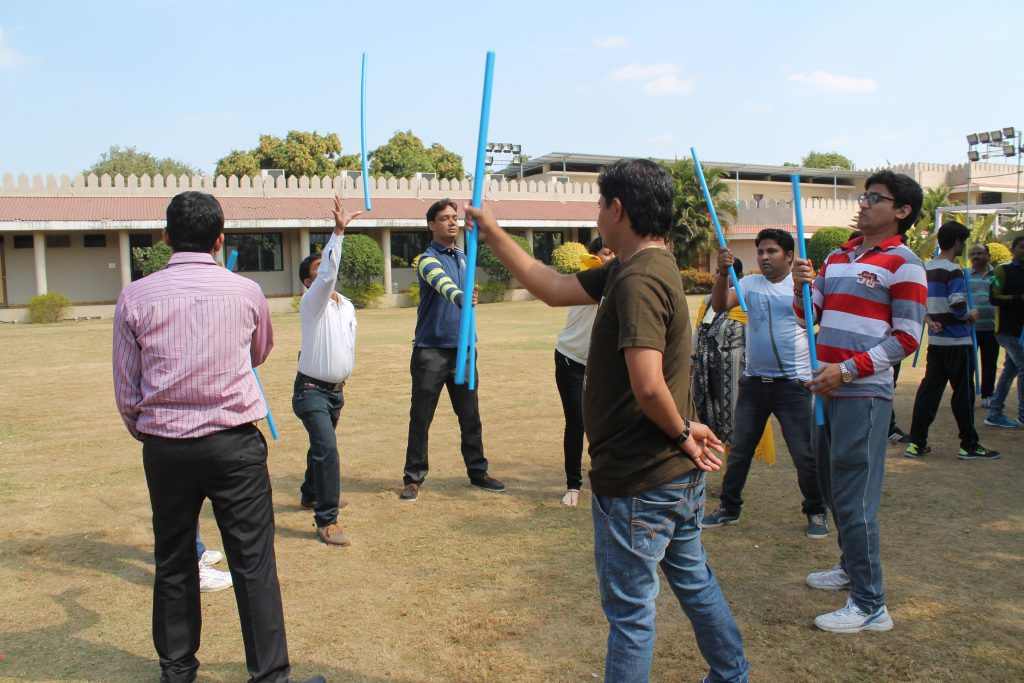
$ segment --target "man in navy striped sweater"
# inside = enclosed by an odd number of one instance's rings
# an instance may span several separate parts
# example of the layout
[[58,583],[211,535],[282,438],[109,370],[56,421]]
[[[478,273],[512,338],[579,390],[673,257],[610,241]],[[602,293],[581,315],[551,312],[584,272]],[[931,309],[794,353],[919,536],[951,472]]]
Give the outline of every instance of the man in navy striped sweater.
[[969,309],[967,302],[967,282],[963,271],[956,262],[963,252],[970,233],[967,227],[958,222],[950,221],[939,227],[937,238],[940,253],[926,265],[928,292],[926,322],[929,334],[929,343],[925,376],[916,394],[911,427],[911,441],[906,448],[905,457],[920,458],[932,450],[927,444],[928,431],[936,416],[947,382],[952,388],[951,408],[958,427],[960,444],[958,459],[998,459],[999,453],[985,448],[978,443],[978,435],[974,426],[972,368],[974,362],[971,327],[979,314],[978,309]]

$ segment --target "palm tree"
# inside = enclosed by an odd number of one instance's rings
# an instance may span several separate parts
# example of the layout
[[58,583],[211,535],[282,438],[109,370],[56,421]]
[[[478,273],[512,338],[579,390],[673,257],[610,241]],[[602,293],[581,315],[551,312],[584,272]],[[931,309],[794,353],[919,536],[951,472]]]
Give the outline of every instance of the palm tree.
[[[662,162],[672,175],[674,187],[674,223],[671,241],[678,265],[682,268],[693,264],[700,254],[712,251],[717,246],[717,238],[693,161],[688,158],[671,162]],[[727,218],[736,218],[736,205],[727,197],[728,187],[721,179],[725,171],[719,168],[709,168],[704,170],[706,180],[722,229],[726,230]]]

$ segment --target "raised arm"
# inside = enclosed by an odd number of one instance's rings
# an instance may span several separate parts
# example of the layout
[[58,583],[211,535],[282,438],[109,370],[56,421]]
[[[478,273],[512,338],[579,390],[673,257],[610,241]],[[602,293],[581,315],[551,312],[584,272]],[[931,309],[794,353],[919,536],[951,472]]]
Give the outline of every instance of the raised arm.
[[343,252],[343,240],[346,226],[363,211],[349,212],[342,206],[340,198],[336,195],[334,199],[333,215],[336,227],[323,250],[321,263],[317,271],[317,277],[311,284],[307,293],[303,298],[301,305],[303,312],[317,319],[322,315],[335,291]]
[[488,244],[499,259],[525,288],[542,301],[551,306],[587,305],[597,303],[586,291],[575,276],[560,274],[529,255],[498,225],[490,209],[485,206],[479,209],[467,205],[465,206],[466,218],[466,230],[472,229],[471,219],[475,219],[480,232],[480,241]]
[[718,274],[714,282],[712,290],[711,306],[716,313],[727,311],[738,305],[739,301],[736,291],[730,288],[729,268],[734,264],[734,258],[728,248],[722,247],[719,251],[717,262]]

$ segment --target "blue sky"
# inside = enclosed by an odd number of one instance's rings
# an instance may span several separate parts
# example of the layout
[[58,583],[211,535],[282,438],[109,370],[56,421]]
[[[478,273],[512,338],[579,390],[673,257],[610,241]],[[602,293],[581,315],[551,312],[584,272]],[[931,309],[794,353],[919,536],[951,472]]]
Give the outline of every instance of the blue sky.
[[777,164],[798,159],[811,149],[841,151],[862,168],[910,161],[965,162],[967,132],[1024,125],[1023,51],[1012,39],[1024,24],[1024,2],[991,0],[969,6],[951,2],[821,2],[553,2],[276,2],[220,0],[87,1],[0,0],[0,173],[78,173],[114,144],[179,159],[209,172],[229,150],[254,148],[261,132],[282,136],[291,129],[339,133],[346,153],[359,152],[360,53],[368,52],[368,148],[383,144],[395,130],[411,129],[427,143],[438,142],[462,155],[471,172],[475,155],[485,52],[497,52],[489,139],[520,144],[531,157],[555,151],[664,157],[687,156],[693,144],[704,160]]

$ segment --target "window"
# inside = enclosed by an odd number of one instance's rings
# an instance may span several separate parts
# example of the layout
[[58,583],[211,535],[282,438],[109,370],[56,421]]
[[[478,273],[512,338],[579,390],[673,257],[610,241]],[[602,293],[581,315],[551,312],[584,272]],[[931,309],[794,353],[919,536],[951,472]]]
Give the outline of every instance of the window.
[[551,265],[552,261],[552,251],[563,243],[563,232],[542,232],[538,231],[533,233],[533,246],[534,256],[546,264]]
[[236,233],[225,235],[225,257],[229,259],[233,250],[238,252],[236,272],[262,272],[283,270],[283,260],[282,233]]
[[390,236],[391,252],[394,264],[394,257],[399,257],[408,266],[416,256],[420,255],[428,247],[431,240],[431,233],[425,230],[414,232],[392,232]]
[[89,248],[99,248],[106,247],[106,234],[85,234],[83,237],[84,247]]
[[46,248],[69,248],[71,245],[70,235],[48,235],[46,237]]
[[33,249],[33,239],[32,235],[14,235],[14,249]]

